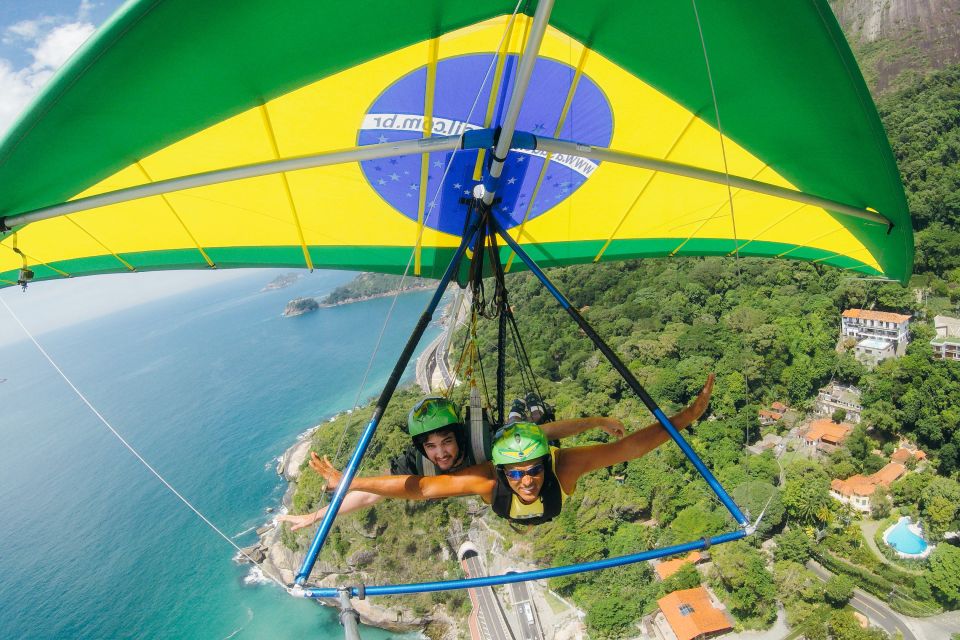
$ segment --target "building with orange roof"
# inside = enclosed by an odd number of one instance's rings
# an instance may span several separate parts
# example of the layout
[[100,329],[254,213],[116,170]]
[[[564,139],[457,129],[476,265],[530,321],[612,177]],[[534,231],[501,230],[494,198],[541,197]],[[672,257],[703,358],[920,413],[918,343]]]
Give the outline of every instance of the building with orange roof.
[[761,409],[758,413],[758,418],[761,425],[766,426],[772,425],[783,418],[783,414],[775,411]]
[[804,441],[807,446],[818,449],[825,452],[830,452],[838,446],[843,443],[852,431],[853,427],[846,423],[842,423],[838,424],[829,419],[820,419],[811,423],[804,437]]
[[902,356],[909,341],[909,315],[860,309],[848,309],[841,314],[841,336],[852,338],[858,342],[857,355],[861,356],[867,354],[871,356],[870,360],[877,361],[889,357],[883,345],[889,345],[890,356]]
[[902,464],[906,464],[910,459],[914,459],[919,462],[926,459],[926,453],[918,449],[915,450],[904,447],[899,447],[891,456],[891,461]]
[[777,401],[771,404],[771,409],[782,414],[787,412],[788,408],[785,404]]
[[870,499],[879,485],[888,488],[895,481],[904,475],[908,471],[904,465],[896,462],[891,462],[878,471],[868,476],[857,474],[845,480],[837,479],[832,480],[830,494],[837,500],[857,510],[865,513],[870,511]]
[[696,564],[702,560],[702,555],[697,551],[692,551],[687,556],[680,558],[675,558],[665,561],[659,562],[654,566],[654,570],[660,580],[665,580],[679,571],[684,566],[688,564]]
[[696,640],[710,638],[732,630],[733,626],[722,604],[703,587],[676,591],[658,600],[659,612],[654,618],[654,626],[657,635],[665,640]]

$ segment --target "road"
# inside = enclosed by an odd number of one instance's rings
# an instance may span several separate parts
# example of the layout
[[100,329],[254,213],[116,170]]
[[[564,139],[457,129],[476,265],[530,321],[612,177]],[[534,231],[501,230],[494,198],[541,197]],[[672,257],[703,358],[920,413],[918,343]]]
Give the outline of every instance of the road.
[[543,635],[537,612],[526,583],[522,582],[510,584],[511,597],[515,607],[520,628],[520,640],[543,640]]
[[[918,640],[916,636],[901,618],[884,603],[873,596],[859,589],[855,589],[850,603],[853,608],[864,615],[892,636],[899,630],[904,640]],[[807,568],[812,571],[825,583],[833,574],[814,560],[809,560],[806,564]]]
[[[417,359],[416,366],[416,381],[425,395],[438,391],[443,391],[452,387],[455,381],[455,377],[449,370],[447,363],[447,356],[449,349],[449,342],[454,331],[465,321],[467,308],[463,301],[468,298],[465,294],[459,293],[450,308],[450,313],[446,320],[446,325],[441,334],[428,345]],[[439,374],[440,378],[439,384],[441,388],[437,387],[435,374]]]
[[[491,587],[469,588],[470,594],[478,614],[478,622],[480,637],[484,639],[497,640],[515,640],[513,635],[507,623],[501,613],[500,607]],[[469,551],[464,554],[462,562],[468,577],[477,577],[485,575],[484,571],[479,558],[475,552]]]

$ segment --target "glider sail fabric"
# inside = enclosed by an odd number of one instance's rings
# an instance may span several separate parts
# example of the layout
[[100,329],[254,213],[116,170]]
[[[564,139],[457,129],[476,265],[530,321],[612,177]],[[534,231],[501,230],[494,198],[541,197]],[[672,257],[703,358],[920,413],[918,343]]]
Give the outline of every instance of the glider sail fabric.
[[[458,244],[473,187],[479,183],[508,102],[536,4],[494,0],[342,3],[333,1],[200,3],[183,0],[144,0],[128,4],[74,57],[0,145],[0,274],[0,286],[12,285],[25,264],[39,280],[99,273],[161,269],[275,266],[382,271],[439,277]],[[730,3],[714,0],[625,3],[612,0],[557,0],[536,62],[493,209],[499,221],[542,267],[641,257],[733,254],[813,261],[905,281],[912,270],[912,231],[897,168],[872,101],[828,5],[823,0]],[[608,149],[621,154],[599,159],[589,151]],[[306,158],[305,169],[279,163]],[[575,142],[544,151],[554,139]],[[199,176],[202,184],[175,181]]]

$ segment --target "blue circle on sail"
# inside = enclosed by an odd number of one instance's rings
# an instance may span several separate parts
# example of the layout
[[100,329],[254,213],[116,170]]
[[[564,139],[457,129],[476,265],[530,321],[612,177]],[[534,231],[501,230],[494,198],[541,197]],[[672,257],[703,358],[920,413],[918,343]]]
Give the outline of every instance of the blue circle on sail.
[[[479,150],[460,150],[456,152],[432,153],[428,156],[425,181],[421,154],[360,162],[362,170],[373,189],[398,212],[416,221],[422,205],[425,225],[458,236],[463,230],[467,207],[462,200],[470,198],[484,168],[477,169]],[[537,59],[516,129],[547,137],[554,137],[602,147],[609,146],[613,129],[612,111],[605,95],[585,73],[580,76],[566,112],[564,106],[577,75],[575,68],[555,60],[541,58]],[[600,163],[577,157],[560,155],[553,157],[544,170],[545,152],[511,150],[504,165],[494,211],[502,226],[509,228],[534,218],[560,204],[584,184]],[[467,130],[485,127],[495,62],[493,54],[473,54],[438,61],[432,111],[434,136],[458,135]],[[358,144],[365,145],[423,138],[426,66],[399,78],[376,99],[365,115],[358,136]],[[492,103],[491,127],[495,128],[501,123],[510,99],[518,57],[512,54],[505,60],[500,87]],[[489,162],[490,152],[484,154],[484,163]]]

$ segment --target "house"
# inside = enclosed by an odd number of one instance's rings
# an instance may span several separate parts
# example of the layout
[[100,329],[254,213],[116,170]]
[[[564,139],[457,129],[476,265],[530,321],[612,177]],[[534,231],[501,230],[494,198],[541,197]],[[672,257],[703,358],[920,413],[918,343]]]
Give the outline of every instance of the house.
[[696,640],[714,637],[732,630],[733,625],[722,604],[702,585],[692,589],[676,591],[658,600],[659,612],[654,616],[653,627],[654,637],[660,640]]
[[930,342],[934,352],[934,357],[941,359],[960,360],[960,319],[944,316],[935,316],[934,321],[934,327],[937,335]]
[[660,580],[665,580],[675,574],[684,566],[688,564],[697,564],[702,560],[702,556],[698,551],[693,551],[684,557],[658,562],[654,567],[654,571]]
[[894,462],[905,465],[911,458],[919,462],[926,460],[926,453],[918,449],[915,450],[904,447],[899,447],[891,456],[891,461]]
[[897,351],[895,343],[880,339],[868,338],[857,343],[854,349],[856,359],[865,365],[872,368],[882,361],[897,357]]
[[857,387],[841,385],[833,382],[818,391],[815,409],[816,415],[831,416],[838,409],[843,409],[846,413],[845,420],[854,424],[858,424],[861,418],[862,408],[860,401],[861,392]]
[[866,513],[870,512],[870,499],[879,485],[888,488],[895,481],[904,475],[908,471],[904,465],[896,462],[890,462],[877,472],[868,476],[857,474],[845,480],[837,479],[832,480],[830,493],[833,498],[859,511]]
[[783,414],[787,412],[788,408],[786,405],[780,402],[773,402],[771,405],[771,409],[776,412]]
[[765,410],[761,409],[758,414],[758,418],[761,426],[770,426],[783,418],[783,413],[770,410]]
[[828,453],[844,442],[853,429],[852,425],[845,423],[836,424],[829,419],[819,419],[810,424],[806,434],[803,436],[805,444],[809,447]]
[[841,336],[853,338],[858,341],[869,339],[877,339],[896,344],[897,355],[902,355],[909,341],[909,315],[860,309],[848,309],[842,313],[841,322]]

